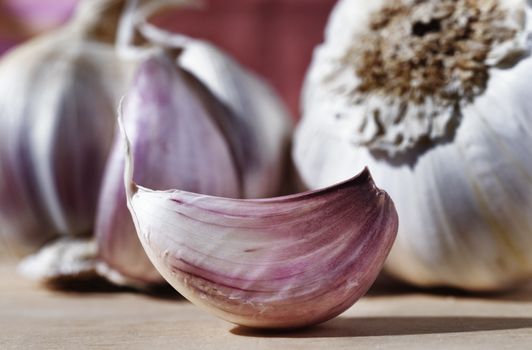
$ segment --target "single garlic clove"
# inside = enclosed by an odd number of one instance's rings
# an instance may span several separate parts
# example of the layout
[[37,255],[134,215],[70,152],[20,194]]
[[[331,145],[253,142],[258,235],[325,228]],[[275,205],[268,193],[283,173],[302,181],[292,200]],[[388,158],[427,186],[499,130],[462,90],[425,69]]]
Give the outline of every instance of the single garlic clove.
[[[239,161],[235,156],[235,149],[222,124],[239,125],[232,121],[233,115],[195,78],[175,65],[169,55],[161,52],[141,64],[124,104],[125,125],[134,142],[137,167],[134,176],[135,180],[153,187],[181,188],[196,192],[234,198],[243,197],[239,169]],[[123,281],[102,270],[100,271],[116,282],[130,284],[133,279],[150,284],[163,281],[146,256],[139,242],[127,207],[123,182],[124,160],[123,143],[117,139],[108,164],[99,203],[96,232],[100,255],[108,267],[123,276]],[[246,133],[245,125],[239,132]]]
[[125,176],[128,204],[141,242],[152,263],[169,283],[192,302],[233,323],[259,328],[286,328],[307,326],[326,321],[344,311],[363,295],[375,280],[393,243],[397,231],[398,219],[393,203],[386,193],[376,188],[367,169],[347,182],[319,191],[271,199],[251,200],[228,199],[180,191],[153,191],[136,185],[132,180],[133,171],[131,151],[128,143]]
[[301,327],[323,322],[338,315],[349,307],[367,291],[377,276],[392,245],[397,229],[397,217],[392,203],[385,193],[376,189],[366,170],[360,176],[340,185],[321,191],[267,200],[230,200],[178,191],[170,192],[157,192],[140,188],[133,193],[130,202],[131,211],[137,223],[139,237],[150,259],[167,281],[192,302],[231,322],[245,326],[271,328]]

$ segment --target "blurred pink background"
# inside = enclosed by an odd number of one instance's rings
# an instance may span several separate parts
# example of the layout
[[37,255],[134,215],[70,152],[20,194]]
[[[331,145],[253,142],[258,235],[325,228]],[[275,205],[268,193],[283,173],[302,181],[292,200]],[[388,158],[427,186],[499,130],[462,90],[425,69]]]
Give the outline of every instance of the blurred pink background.
[[0,54],[4,52],[11,47],[32,36],[55,27],[69,18],[76,4],[76,0],[0,0]]
[[[234,56],[237,60],[261,75],[273,85],[285,100],[295,118],[299,115],[299,97],[303,78],[311,58],[313,47],[321,41],[325,24],[330,11],[336,0],[203,0],[205,7],[201,10],[178,10],[155,18],[154,22],[169,29],[214,42]],[[67,19],[75,6],[76,0],[0,0],[0,53],[37,33],[48,30],[58,25]]]

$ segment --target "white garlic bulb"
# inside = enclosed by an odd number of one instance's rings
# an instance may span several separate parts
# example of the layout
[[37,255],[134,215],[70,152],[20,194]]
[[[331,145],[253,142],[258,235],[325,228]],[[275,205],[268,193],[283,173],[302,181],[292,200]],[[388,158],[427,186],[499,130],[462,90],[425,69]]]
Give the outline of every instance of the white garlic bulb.
[[0,62],[0,233],[5,243],[22,255],[34,252],[46,243],[54,244],[60,237],[90,237],[93,227],[99,186],[108,152],[112,141],[117,103],[124,91],[130,68],[118,60],[112,43],[122,0],[84,0],[71,22],[55,31],[30,41],[6,55]]
[[422,286],[449,286],[472,290],[494,290],[507,288],[532,275],[532,100],[532,58],[530,54],[532,43],[532,3],[522,0],[462,0],[452,1],[376,0],[372,1],[340,0],[334,10],[327,28],[325,42],[316,49],[304,90],[303,117],[296,134],[294,157],[301,176],[309,187],[318,188],[346,179],[367,165],[378,184],[389,193],[396,205],[400,220],[399,234],[387,264],[388,270],[401,279]]

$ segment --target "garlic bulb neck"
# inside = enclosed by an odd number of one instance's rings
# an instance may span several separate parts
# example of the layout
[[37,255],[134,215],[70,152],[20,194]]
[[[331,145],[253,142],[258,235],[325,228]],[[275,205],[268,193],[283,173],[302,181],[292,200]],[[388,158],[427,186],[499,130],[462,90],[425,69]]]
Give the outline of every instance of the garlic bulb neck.
[[192,40],[188,36],[171,32],[150,23],[148,19],[167,8],[188,8],[193,7],[197,8],[202,6],[201,1],[191,0],[129,0],[126,5],[122,14],[118,30],[116,44],[121,58],[134,61],[146,59],[154,52],[154,46],[158,46],[169,49],[179,49],[184,47]]
[[82,0],[78,6],[72,21],[72,25],[79,29],[83,36],[95,40],[108,43],[114,43],[119,22],[121,15],[128,0]]
[[[348,110],[363,108],[363,119],[359,120],[351,139],[356,145],[368,147],[371,151],[384,152],[391,156],[453,135],[462,117],[461,109],[485,91],[490,77],[490,68],[512,66],[529,51],[525,33],[525,10],[523,1],[507,0],[432,0],[427,1],[411,0],[381,0],[373,3],[355,29],[354,34],[338,56],[339,65],[322,82],[341,99]],[[343,117],[345,113],[339,112],[336,117]]]

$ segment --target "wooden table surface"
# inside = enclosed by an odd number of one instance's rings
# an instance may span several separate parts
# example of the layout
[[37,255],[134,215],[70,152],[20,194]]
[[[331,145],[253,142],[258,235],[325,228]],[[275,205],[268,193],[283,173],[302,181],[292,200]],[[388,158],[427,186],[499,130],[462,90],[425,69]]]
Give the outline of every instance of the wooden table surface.
[[175,295],[149,296],[122,290],[53,291],[18,277],[12,264],[2,264],[0,268],[0,349],[217,349],[284,349],[461,349],[532,349],[532,285],[510,294],[482,298],[475,296],[444,293],[427,293],[404,289],[391,292],[379,287],[338,318],[313,328],[285,333],[252,331],[230,324],[211,316]]

